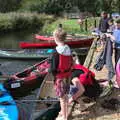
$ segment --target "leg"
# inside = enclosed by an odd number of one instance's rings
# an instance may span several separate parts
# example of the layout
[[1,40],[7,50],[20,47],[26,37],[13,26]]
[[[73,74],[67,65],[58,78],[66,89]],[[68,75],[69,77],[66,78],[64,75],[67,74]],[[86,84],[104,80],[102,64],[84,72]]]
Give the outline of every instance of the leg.
[[75,78],[73,78],[72,82],[74,86],[78,88],[78,91],[69,99],[69,103],[70,103],[74,100],[75,100],[83,94],[85,90],[83,85],[81,83],[77,77]]
[[68,99],[67,95],[64,95],[61,99],[60,97],[60,102],[61,110],[60,114],[63,116],[63,120],[67,120],[68,114]]

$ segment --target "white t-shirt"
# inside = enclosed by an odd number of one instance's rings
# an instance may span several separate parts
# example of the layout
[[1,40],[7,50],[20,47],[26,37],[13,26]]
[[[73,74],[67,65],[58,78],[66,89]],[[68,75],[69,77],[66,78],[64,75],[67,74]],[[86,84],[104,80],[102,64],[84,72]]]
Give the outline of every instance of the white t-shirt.
[[67,45],[63,45],[65,46],[57,46],[56,49],[59,54],[65,55],[69,56],[67,55],[71,55],[71,51],[69,46]]

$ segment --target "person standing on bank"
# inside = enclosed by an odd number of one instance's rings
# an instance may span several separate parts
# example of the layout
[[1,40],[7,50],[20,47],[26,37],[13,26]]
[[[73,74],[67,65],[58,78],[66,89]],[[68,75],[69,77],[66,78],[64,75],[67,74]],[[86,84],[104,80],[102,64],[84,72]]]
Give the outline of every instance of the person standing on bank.
[[108,17],[107,13],[103,11],[101,14],[101,18],[99,24],[99,29],[101,33],[106,33],[109,28],[109,26],[108,22],[110,19]]
[[120,57],[120,18],[116,20],[116,29],[114,30],[112,35],[110,34],[106,34],[108,38],[109,36],[111,39],[115,44],[115,67],[116,69],[116,65]]
[[56,118],[56,120],[68,120],[68,98],[67,94],[69,93],[70,81],[71,69],[73,62],[72,58],[72,54],[69,46],[64,43],[67,34],[66,33],[62,28],[62,25],[60,24],[57,30],[55,30],[53,34],[55,42],[57,45],[55,51],[52,56],[50,63],[51,64],[50,69],[50,73],[51,71],[54,77],[54,86],[56,94],[60,99],[60,103],[61,111],[59,113],[59,117]]

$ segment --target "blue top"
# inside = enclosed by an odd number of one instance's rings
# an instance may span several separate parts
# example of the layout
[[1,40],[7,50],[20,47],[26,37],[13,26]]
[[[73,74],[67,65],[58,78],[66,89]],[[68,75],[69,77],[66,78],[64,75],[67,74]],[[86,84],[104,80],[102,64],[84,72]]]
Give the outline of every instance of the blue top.
[[120,48],[120,29],[116,29],[113,31],[113,35],[115,38],[115,46],[116,48]]

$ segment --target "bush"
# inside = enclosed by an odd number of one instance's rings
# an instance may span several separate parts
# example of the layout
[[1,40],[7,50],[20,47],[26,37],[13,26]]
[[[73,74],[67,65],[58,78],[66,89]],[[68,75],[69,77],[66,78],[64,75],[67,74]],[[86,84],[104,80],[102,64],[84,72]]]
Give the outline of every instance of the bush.
[[54,16],[47,15],[43,14],[31,13],[20,13],[12,12],[10,13],[4,13],[6,14],[1,13],[0,16],[0,31],[8,31],[8,30],[10,31],[24,29],[33,29],[33,28],[37,29],[42,28],[45,23],[47,22],[48,23],[52,23],[50,22],[54,21]]

